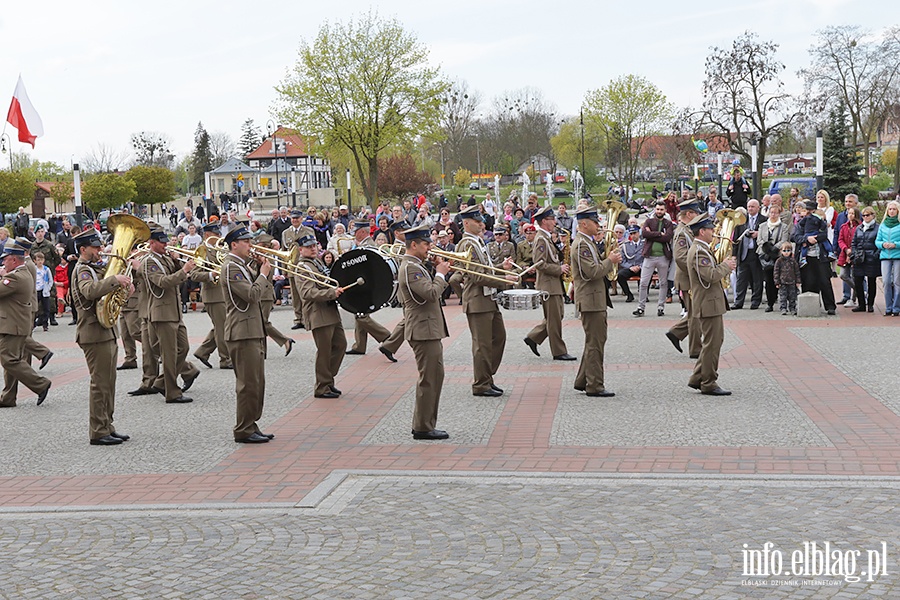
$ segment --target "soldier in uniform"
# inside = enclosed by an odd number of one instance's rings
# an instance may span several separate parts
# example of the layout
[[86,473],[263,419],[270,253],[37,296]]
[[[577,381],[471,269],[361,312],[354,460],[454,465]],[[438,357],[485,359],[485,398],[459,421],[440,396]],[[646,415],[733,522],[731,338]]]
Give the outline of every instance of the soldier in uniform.
[[[503,390],[494,384],[493,377],[499,369],[506,343],[506,332],[501,312],[493,296],[499,287],[508,287],[481,274],[464,273],[462,300],[472,339],[474,382],[472,388],[473,395],[494,397],[502,395]],[[483,241],[484,221],[479,207],[467,207],[459,212],[463,221],[464,233],[458,246],[459,252],[467,252],[471,249],[471,263],[468,269],[491,274],[489,270],[480,269],[478,265],[495,266],[492,257]],[[502,267],[508,271],[511,267],[511,257],[505,257]],[[508,274],[507,279],[512,283],[517,282],[518,278]]]
[[611,397],[615,394],[604,387],[604,350],[607,337],[607,309],[609,302],[607,276],[623,258],[618,251],[611,252],[607,258],[601,260],[601,252],[594,240],[600,229],[598,213],[596,207],[586,207],[576,211],[577,231],[571,249],[573,280],[576,309],[580,313],[585,337],[584,351],[574,383],[574,388],[591,397]]
[[[368,315],[355,317],[355,342],[350,350],[345,351],[349,355],[364,355],[366,352],[368,335],[370,335],[380,344],[390,337],[391,332]],[[355,240],[354,249],[361,248],[369,248],[377,250],[377,246],[369,233],[370,224],[366,218],[354,221],[355,228],[354,232]]]
[[[286,336],[271,323],[270,318],[271,313],[274,307],[274,296],[263,296],[260,300],[263,310],[264,326],[267,337],[271,338],[275,343],[285,349],[285,356],[288,356],[292,351],[295,340]],[[261,234],[254,240],[257,245],[269,246],[276,250],[279,250],[279,242],[271,236],[267,234]],[[269,273],[268,278],[274,289],[274,280],[275,270],[282,261],[275,262]],[[259,274],[258,269],[259,262],[251,261],[248,266],[253,270],[254,277]]]
[[[396,363],[397,359],[393,356],[399,349],[405,338],[405,317],[401,316],[401,318],[388,338],[381,343],[378,348],[381,353],[391,362]],[[405,238],[404,231],[409,227],[409,223],[404,219],[398,219],[391,224],[390,228],[395,240],[404,245],[404,253],[405,251]]]
[[[293,209],[290,214],[290,226],[283,231],[279,240],[282,248],[289,251],[300,237],[314,235],[314,231],[310,228],[302,225],[304,213],[298,209]],[[293,330],[297,330],[304,327],[304,323],[302,319],[302,303],[294,292],[299,287],[299,281],[292,276],[289,277],[292,295],[291,297],[294,314],[294,322],[291,328]]]
[[[189,389],[199,374],[199,369],[185,359],[189,350],[187,332],[183,322],[179,299],[179,287],[186,279],[195,266],[193,260],[187,260],[180,269],[166,251],[166,245],[170,240],[163,229],[157,228],[151,230],[149,245],[150,251],[144,259],[141,269],[148,293],[149,315],[150,328],[157,339],[162,360],[162,377],[157,379],[153,387],[166,398],[166,403],[192,403],[192,398],[185,396],[183,392]],[[178,387],[177,377],[181,373],[185,382],[183,388]]]
[[554,360],[574,361],[576,357],[569,354],[562,336],[562,322],[564,310],[564,291],[562,277],[570,271],[569,264],[562,264],[556,247],[552,241],[551,234],[555,227],[555,216],[550,206],[539,209],[534,215],[534,222],[538,228],[535,237],[533,257],[534,264],[540,263],[535,269],[537,273],[535,289],[548,292],[549,298],[542,303],[544,320],[529,332],[524,341],[536,356],[540,356],[538,346],[549,337]]
[[125,354],[122,364],[116,370],[128,370],[137,369],[136,343],[141,340],[141,326],[139,314],[139,295],[133,292],[128,298],[125,305],[122,307],[118,323],[119,332],[121,337]]
[[[533,265],[533,247],[536,234],[536,227],[530,223],[524,224],[524,240],[517,244],[516,249],[516,264],[523,269],[527,269]],[[530,271],[522,277],[522,287],[529,289],[534,289],[536,278],[534,271]]]
[[715,223],[705,215],[700,215],[689,224],[695,239],[689,250],[687,261],[693,310],[699,322],[702,339],[702,345],[699,357],[688,383],[689,388],[700,390],[702,394],[717,396],[731,395],[731,391],[723,390],[717,383],[719,357],[724,337],[723,315],[727,309],[727,303],[721,281],[724,277],[729,276],[736,266],[736,260],[733,256],[729,257],[721,264],[717,264],[711,248]]
[[265,358],[266,354],[264,316],[260,300],[265,295],[274,296],[274,291],[268,277],[272,265],[264,258],[260,260],[259,274],[255,275],[249,267],[252,235],[243,227],[237,227],[229,232],[225,239],[230,251],[223,261],[221,273],[224,280],[226,305],[225,337],[235,369],[236,389],[236,424],[233,432],[235,441],[239,443],[265,443],[274,438],[274,434],[264,434],[259,428],[257,422],[261,418],[265,393]]
[[[233,368],[224,337],[225,309],[225,300],[219,274],[209,270],[201,269],[196,269],[190,273],[190,279],[201,284],[200,292],[202,301],[212,324],[212,328],[202,343],[194,352],[194,356],[208,368],[213,368],[209,360],[214,349],[218,352],[219,360],[219,368],[229,370]],[[203,226],[203,234],[205,239],[220,236],[220,231],[216,221]],[[208,252],[207,261],[215,265],[219,264],[217,252]]]
[[516,255],[516,246],[510,241],[509,228],[505,225],[501,223],[496,223],[493,229],[494,239],[491,243],[487,244],[487,249],[492,263],[496,265],[502,263],[507,259],[514,259]]
[[[30,366],[32,357],[39,359],[41,362],[39,369],[42,370],[52,357],[54,353],[44,345],[37,341],[32,336],[32,330],[29,330],[25,343],[26,353],[26,359]],[[14,240],[25,252],[24,259],[25,266],[30,273],[33,279],[36,279],[36,267],[31,257],[30,253],[33,247],[32,241],[24,237],[19,237]],[[35,316],[38,311],[38,307],[37,302],[32,302]]]
[[159,374],[159,343],[154,331],[150,325],[149,296],[147,284],[142,274],[143,262],[143,257],[132,259],[133,271],[135,275],[133,282],[136,291],[131,297],[137,297],[138,318],[140,323],[140,335],[142,354],[141,362],[142,372],[142,378],[140,387],[127,393],[131,396],[152,395],[157,393],[154,387]]
[[311,331],[316,345],[315,376],[316,380],[314,394],[316,398],[338,398],[342,392],[334,386],[335,379],[342,363],[347,343],[336,301],[343,291],[342,287],[330,287],[315,278],[325,274],[325,267],[317,257],[317,244],[315,236],[304,236],[297,241],[300,247],[301,257],[298,266],[310,273],[309,278],[297,278],[300,286],[298,292],[303,301],[305,327]]
[[30,364],[26,341],[32,331],[34,322],[35,286],[35,279],[25,265],[26,250],[16,242],[7,242],[1,256],[3,267],[0,271],[0,312],[3,316],[0,320],[0,360],[4,373],[4,388],[0,397],[0,407],[15,407],[19,381],[38,395],[36,404],[41,405],[46,398],[51,385],[50,380],[36,373]]
[[76,333],[76,342],[84,353],[91,380],[89,398],[90,414],[89,419],[90,445],[116,445],[128,440],[130,436],[116,432],[113,423],[115,400],[116,368],[118,350],[114,328],[108,329],[99,324],[96,313],[97,301],[120,286],[125,287],[130,295],[135,291],[129,276],[118,274],[101,279],[106,266],[98,262],[102,244],[96,230],[91,228],[73,238],[80,255],[73,272],[72,295],[80,310]]
[[678,352],[683,352],[680,342],[689,336],[689,356],[693,359],[698,359],[701,348],[701,339],[698,321],[692,311],[693,303],[690,292],[690,279],[688,271],[687,258],[688,252],[693,242],[693,236],[688,224],[700,214],[702,210],[697,200],[693,199],[679,203],[679,223],[675,230],[673,241],[673,258],[676,264],[675,279],[675,287],[680,291],[685,310],[685,315],[667,331],[666,336]]
[[443,349],[441,340],[449,335],[440,303],[441,294],[447,285],[446,277],[450,269],[449,263],[439,260],[435,266],[436,274],[433,280],[423,263],[431,246],[430,229],[423,224],[406,230],[406,254],[401,260],[398,277],[398,292],[406,321],[405,338],[414,351],[419,376],[416,389],[416,403],[413,417],[412,434],[414,439],[434,440],[450,438],[446,431],[436,429],[439,402],[444,376]]

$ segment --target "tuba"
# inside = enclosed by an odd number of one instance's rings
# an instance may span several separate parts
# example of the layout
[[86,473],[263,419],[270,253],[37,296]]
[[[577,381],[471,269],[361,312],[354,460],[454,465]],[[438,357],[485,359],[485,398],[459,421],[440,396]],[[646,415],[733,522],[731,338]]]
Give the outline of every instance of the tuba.
[[[619,216],[621,212],[627,208],[625,204],[619,201],[610,199],[600,202],[599,207],[606,211],[606,227],[604,235],[604,251],[602,259],[608,258],[611,253],[618,250],[618,241],[615,234],[614,228]],[[618,265],[614,265],[606,277],[610,281],[616,281],[618,272]]]
[[[714,238],[719,240],[715,247],[713,254],[717,264],[720,264],[733,253],[733,233],[736,227],[744,224],[747,220],[746,214],[739,210],[731,209],[720,209],[716,214],[716,226],[714,232]],[[726,289],[730,288],[730,277],[723,278],[723,288]]]
[[[150,228],[142,219],[123,213],[111,215],[107,222],[107,227],[113,236],[113,245],[108,264],[104,274],[104,278],[129,272],[130,268],[128,259],[135,244],[146,242],[150,237]],[[105,295],[97,301],[96,312],[99,323],[105,328],[110,329],[114,327],[127,300],[127,294],[125,288],[118,286],[115,290]]]

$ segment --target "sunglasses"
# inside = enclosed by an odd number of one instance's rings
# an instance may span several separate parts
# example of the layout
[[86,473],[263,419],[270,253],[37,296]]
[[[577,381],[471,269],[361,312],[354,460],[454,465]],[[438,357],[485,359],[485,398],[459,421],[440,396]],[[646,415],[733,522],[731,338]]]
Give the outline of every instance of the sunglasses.
[[873,213],[863,213],[863,217],[873,217],[876,215]]

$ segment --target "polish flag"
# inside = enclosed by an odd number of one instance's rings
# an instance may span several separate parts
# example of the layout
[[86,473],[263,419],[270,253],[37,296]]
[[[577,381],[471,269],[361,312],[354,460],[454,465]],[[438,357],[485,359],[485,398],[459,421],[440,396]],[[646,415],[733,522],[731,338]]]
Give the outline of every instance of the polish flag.
[[43,136],[43,127],[41,119],[31,103],[28,96],[20,74],[8,113],[7,121],[18,130],[19,142],[31,144],[34,149],[36,138]]

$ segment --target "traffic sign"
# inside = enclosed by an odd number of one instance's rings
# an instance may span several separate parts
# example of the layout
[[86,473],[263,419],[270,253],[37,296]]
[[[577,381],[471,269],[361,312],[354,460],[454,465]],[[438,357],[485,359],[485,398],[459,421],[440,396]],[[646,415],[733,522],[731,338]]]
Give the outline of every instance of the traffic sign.
[[244,180],[244,177],[242,173],[239,173],[237,180],[241,182]]
[[240,189],[241,188],[244,186],[244,181],[240,179],[239,179],[237,183],[237,185]]
[[269,184],[269,178],[267,177],[261,177],[260,180],[260,185],[265,186],[267,187]]

